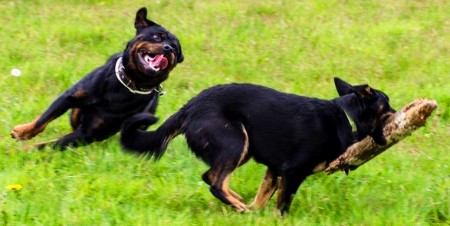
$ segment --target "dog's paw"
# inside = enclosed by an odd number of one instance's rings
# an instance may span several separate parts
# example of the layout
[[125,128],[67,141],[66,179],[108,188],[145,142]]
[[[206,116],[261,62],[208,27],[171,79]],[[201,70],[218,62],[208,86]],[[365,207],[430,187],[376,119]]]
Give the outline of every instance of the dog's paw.
[[42,130],[35,129],[35,123],[33,120],[33,122],[16,126],[13,129],[10,134],[12,138],[22,141],[31,139],[41,132]]
[[237,212],[242,213],[247,213],[251,212],[251,209],[246,206],[246,205],[242,203],[243,204],[237,205],[239,206],[234,206],[234,208]]

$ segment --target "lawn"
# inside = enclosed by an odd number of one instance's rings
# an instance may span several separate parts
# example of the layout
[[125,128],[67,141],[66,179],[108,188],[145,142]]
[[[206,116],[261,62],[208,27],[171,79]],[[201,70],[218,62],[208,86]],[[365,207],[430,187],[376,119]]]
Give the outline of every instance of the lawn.
[[[76,1],[0,1],[0,97],[0,151],[0,225],[446,225],[450,222],[450,1],[297,1],[293,0],[275,1],[263,0],[197,1],[193,0],[115,1],[80,0]],[[9,133],[14,126],[30,121],[41,114],[56,97],[90,71],[104,63],[110,55],[122,51],[135,32],[133,25],[136,10],[145,5],[152,19],[177,35],[182,45],[185,61],[178,65],[164,85],[167,94],[160,99],[157,115],[162,122],[203,89],[218,84],[237,82],[249,82],[265,85],[282,91],[329,99],[337,96],[332,77],[337,76],[354,84],[367,83],[389,94],[392,107],[398,109],[420,97],[437,100],[438,108],[425,126],[381,155],[348,175],[338,173],[328,176],[322,173],[311,176],[303,183],[294,199],[289,216],[281,218],[276,214],[274,200],[264,209],[240,215],[214,198],[200,176],[208,167],[190,153],[182,136],[177,137],[169,146],[166,154],[158,163],[122,152],[116,135],[106,141],[62,152],[50,150],[26,152],[26,147],[34,143],[51,140],[71,131],[67,114],[52,122],[42,134],[30,141],[18,142],[10,138]],[[231,179],[231,187],[251,203],[266,169],[253,161],[237,170]],[[12,76],[11,70],[16,68],[21,71],[21,76]]]

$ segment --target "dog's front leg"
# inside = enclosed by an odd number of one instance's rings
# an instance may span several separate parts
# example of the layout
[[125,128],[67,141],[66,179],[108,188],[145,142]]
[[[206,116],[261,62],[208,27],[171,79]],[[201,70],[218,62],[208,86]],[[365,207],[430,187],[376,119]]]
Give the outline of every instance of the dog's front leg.
[[302,172],[296,169],[290,169],[292,170],[287,170],[281,178],[278,191],[278,197],[276,207],[277,205],[277,209],[281,215],[285,215],[289,213],[290,206],[294,198],[294,196],[298,189],[301,183],[302,183],[310,173]]
[[67,94],[63,94],[55,100],[45,112],[40,116],[34,120],[28,123],[20,125],[15,126],[11,132],[11,137],[19,140],[28,140],[34,137],[44,130],[49,123],[61,115],[65,112],[72,107],[71,99],[72,96]]
[[[150,101],[144,109],[143,112],[152,114],[153,115],[155,114],[157,105],[158,104],[159,96],[161,94],[157,93],[152,93],[153,96]],[[141,130],[147,130],[147,128],[151,125],[142,125],[138,128]]]
[[156,108],[158,103],[159,97],[159,93],[154,93],[152,94],[153,96],[150,101],[144,109],[143,112],[146,112],[154,115],[156,111]]

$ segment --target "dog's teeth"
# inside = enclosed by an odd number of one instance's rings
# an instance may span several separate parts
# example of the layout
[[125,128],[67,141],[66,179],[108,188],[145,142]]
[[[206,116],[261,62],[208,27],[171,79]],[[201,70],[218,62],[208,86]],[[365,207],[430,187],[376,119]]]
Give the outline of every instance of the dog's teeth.
[[145,61],[150,64],[152,59],[149,55],[145,55],[144,58]]

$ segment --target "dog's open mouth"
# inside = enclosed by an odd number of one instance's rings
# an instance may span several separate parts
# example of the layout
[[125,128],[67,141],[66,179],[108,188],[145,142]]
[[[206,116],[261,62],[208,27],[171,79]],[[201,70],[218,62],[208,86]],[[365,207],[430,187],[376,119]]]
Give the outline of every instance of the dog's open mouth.
[[140,50],[138,54],[138,57],[141,63],[146,69],[150,69],[157,72],[157,71],[164,70],[168,65],[168,59],[163,55],[165,54],[153,54],[149,52],[146,50]]

